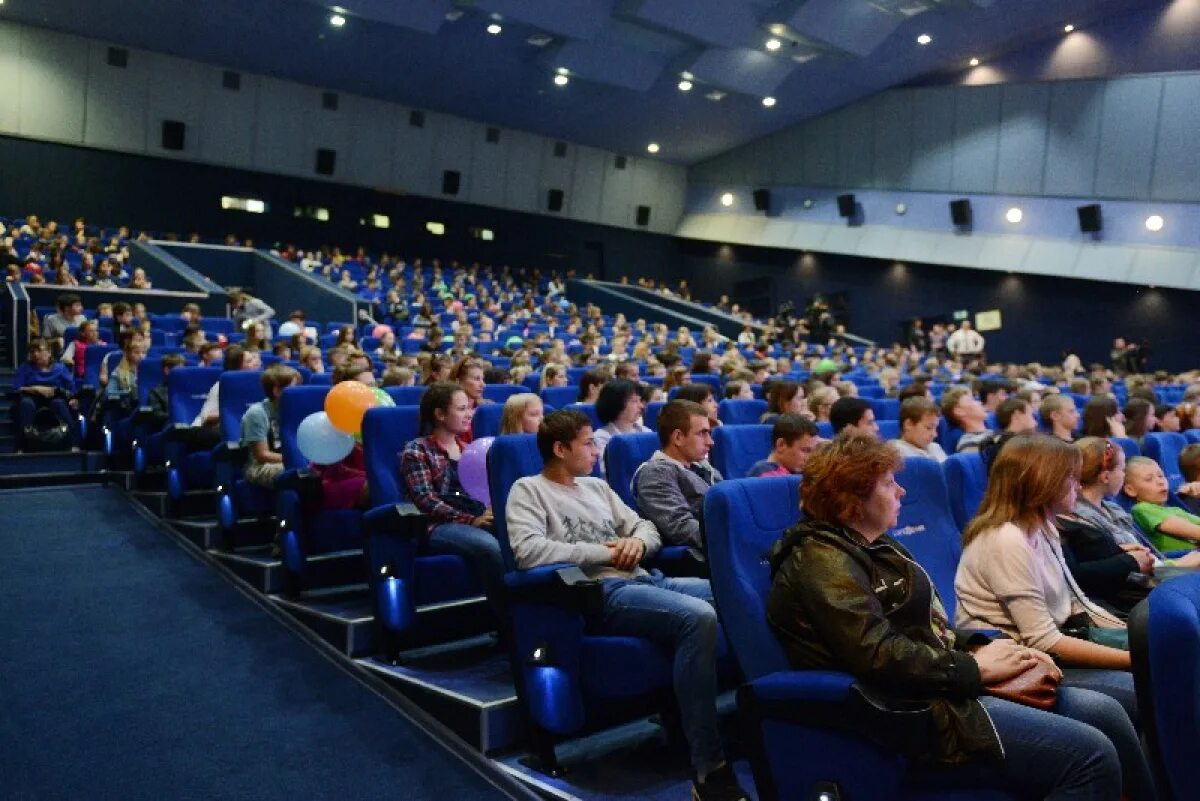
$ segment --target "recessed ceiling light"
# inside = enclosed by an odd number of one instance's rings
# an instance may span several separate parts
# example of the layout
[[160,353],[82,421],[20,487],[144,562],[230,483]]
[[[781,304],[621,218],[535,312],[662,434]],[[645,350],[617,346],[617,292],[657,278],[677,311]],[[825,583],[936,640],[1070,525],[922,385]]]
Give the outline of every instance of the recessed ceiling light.
[[462,18],[464,12],[460,9],[452,9],[446,13],[445,18],[447,21],[454,22]]
[[543,33],[534,33],[526,40],[528,44],[538,47],[545,47],[553,41],[552,37]]
[[1012,207],[1007,210],[1005,217],[1007,221],[1012,224],[1020,223],[1023,218],[1023,213],[1021,209],[1017,207]]
[[1064,33],[1070,33],[1075,30],[1075,26],[1072,24],[1068,24],[1064,26]]
[[721,205],[728,207],[732,206],[734,203],[734,194],[727,192],[721,195],[720,200]]
[[694,80],[694,75],[686,70],[681,73],[681,79],[688,81]]
[[564,67],[557,67],[556,70],[556,74],[561,75],[569,75],[569,69]]
[[689,80],[685,79],[678,82],[678,89],[685,92],[690,91],[693,87],[693,83]]
[[763,98],[761,102],[763,106],[768,108],[773,107],[776,103],[776,98],[769,96]]
[[657,154],[660,150],[660,146],[656,143],[651,142],[647,146],[647,151],[652,154]]
[[916,38],[916,42],[921,45],[929,45],[932,41],[932,37],[928,34],[921,34]]
[[502,31],[502,26],[496,23],[492,23],[487,26],[486,30],[489,34],[496,35],[500,34]]
[[723,99],[726,95],[726,93],[720,90],[712,90],[704,96],[711,101],[719,101]]
[[553,80],[556,85],[561,87],[566,86],[569,82],[569,77],[565,74],[557,74]]
[[977,58],[972,57],[969,62],[969,66],[974,67],[978,67],[981,61]]
[[781,41],[776,38],[771,38],[766,41],[765,46],[767,50],[772,51],[776,51],[780,49],[782,45]]
[[1158,214],[1147,217],[1145,224],[1146,229],[1152,232],[1156,232],[1161,231],[1164,226],[1164,218]]
[[329,24],[333,27],[338,28],[343,27],[346,23],[346,18],[342,15],[338,13],[333,13],[329,18]]

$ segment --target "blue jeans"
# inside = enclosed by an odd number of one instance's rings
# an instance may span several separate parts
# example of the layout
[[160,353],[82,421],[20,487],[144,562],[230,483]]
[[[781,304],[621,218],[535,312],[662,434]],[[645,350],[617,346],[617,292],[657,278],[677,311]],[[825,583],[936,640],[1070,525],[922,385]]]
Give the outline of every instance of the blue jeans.
[[78,415],[72,412],[66,401],[60,398],[46,400],[40,398],[36,399],[28,395],[22,394],[18,398],[17,411],[18,439],[25,428],[32,425],[39,405],[43,403],[54,411],[59,420],[67,426],[72,438],[72,444],[77,444],[80,437]]
[[1138,736],[1141,729],[1132,673],[1114,670],[1068,668],[1063,670],[1065,687],[1081,688],[1105,695],[1117,702],[1125,712],[1130,725],[1117,727],[1113,730],[1103,729],[1115,746],[1120,758],[1125,793],[1132,801],[1154,798],[1153,780],[1149,766]]
[[504,597],[503,584],[504,566],[499,544],[495,536],[486,530],[462,523],[444,523],[433,528],[428,541],[428,549],[430,553],[442,555],[455,555],[464,559],[475,571],[494,611],[500,612],[500,601]]
[[657,572],[637,579],[607,579],[603,581],[604,607],[601,630],[605,634],[644,638],[673,652],[673,685],[690,751],[693,768],[701,777],[725,761],[718,728],[716,705],[717,681],[715,650],[718,626],[710,584],[706,579],[665,577]]

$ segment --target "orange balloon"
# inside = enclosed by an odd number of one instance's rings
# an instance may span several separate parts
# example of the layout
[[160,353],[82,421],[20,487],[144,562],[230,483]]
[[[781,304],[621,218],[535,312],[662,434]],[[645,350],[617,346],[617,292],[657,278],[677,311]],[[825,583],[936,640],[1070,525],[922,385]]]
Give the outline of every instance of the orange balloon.
[[366,411],[378,405],[378,401],[371,388],[357,381],[343,381],[332,388],[326,397],[324,409],[330,421],[334,427],[347,434],[361,434],[362,422]]

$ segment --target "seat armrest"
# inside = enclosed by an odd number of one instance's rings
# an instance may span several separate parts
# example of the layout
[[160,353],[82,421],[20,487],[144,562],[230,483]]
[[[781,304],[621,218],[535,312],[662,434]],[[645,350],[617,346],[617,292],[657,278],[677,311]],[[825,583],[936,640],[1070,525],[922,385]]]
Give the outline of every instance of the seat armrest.
[[428,516],[422,512],[412,503],[383,504],[367,511],[363,514],[363,524],[365,532],[369,535],[380,534],[398,534],[415,538],[423,537],[428,527]]
[[597,615],[603,610],[603,591],[599,580],[589,578],[577,564],[558,563],[507,573],[504,578],[510,602],[553,606],[577,612],[586,616]]
[[322,486],[320,477],[312,471],[306,468],[286,470],[277,477],[274,482],[274,487],[277,492],[288,491],[295,491],[301,499],[308,500],[320,499],[322,492]]
[[167,442],[184,442],[186,437],[192,426],[184,423],[176,423],[167,427],[164,431],[164,440]]
[[703,552],[698,548],[690,546],[665,546],[653,557],[645,562],[648,568],[657,568],[666,575],[674,577],[684,577],[709,578],[710,574],[707,558]]
[[738,689],[738,706],[758,720],[770,719],[824,727],[857,735],[888,749],[909,756],[916,756],[933,749],[935,736],[932,712],[927,702],[892,696],[861,684],[848,674],[816,670],[780,672],[761,677]]
[[236,468],[241,467],[248,460],[250,451],[249,448],[235,442],[222,442],[213,449],[213,461],[228,464]]

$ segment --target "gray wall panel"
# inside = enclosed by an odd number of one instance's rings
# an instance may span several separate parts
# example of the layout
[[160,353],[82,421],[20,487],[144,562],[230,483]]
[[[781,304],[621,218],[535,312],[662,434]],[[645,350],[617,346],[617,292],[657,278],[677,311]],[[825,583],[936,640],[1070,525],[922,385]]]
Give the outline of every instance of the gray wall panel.
[[1195,200],[1200,184],[1200,160],[1197,156],[1197,139],[1200,134],[1200,74],[1165,75],[1157,140],[1157,148],[1151,186],[1151,196],[1156,199],[1185,201]]
[[998,86],[990,86],[968,93],[957,93],[953,134],[953,168],[952,187],[955,192],[990,193],[995,191],[1001,112],[1002,89]]
[[1050,195],[1087,196],[1093,194],[1095,187],[1095,166],[1097,161],[1104,90],[1104,83],[1099,80],[1053,84],[1049,109],[1049,127],[1045,175],[1043,179],[1043,193]]
[[914,95],[913,110],[913,141],[912,170],[908,188],[927,191],[950,191],[953,169],[953,131],[954,127],[956,92],[948,88],[918,90]]
[[1050,86],[1045,84],[1007,85],[1002,88],[1002,105],[995,191],[1002,194],[1033,195],[1040,193],[1046,153],[1046,121],[1050,97]]
[[1162,79],[1156,77],[1118,79],[1107,82],[1105,89],[1104,113],[1102,118],[1095,192],[1103,196],[1138,198],[1148,198],[1154,157],[1154,151],[1162,91]]

